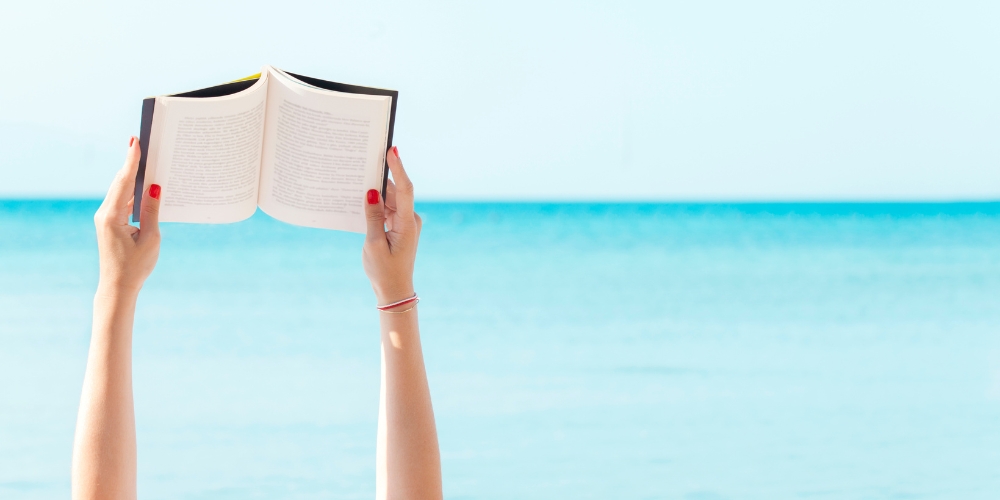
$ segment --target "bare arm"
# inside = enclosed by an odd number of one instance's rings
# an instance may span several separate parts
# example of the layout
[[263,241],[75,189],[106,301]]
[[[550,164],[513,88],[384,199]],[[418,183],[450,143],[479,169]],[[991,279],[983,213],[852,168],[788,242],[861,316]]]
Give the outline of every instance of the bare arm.
[[72,459],[72,495],[75,500],[106,499],[134,499],[136,495],[136,445],[131,373],[132,330],[136,302],[140,288],[155,266],[159,251],[160,238],[158,226],[159,186],[152,186],[143,198],[140,230],[127,223],[133,202],[132,191],[140,154],[137,138],[132,137],[130,141],[126,162],[116,177],[95,217],[100,258],[100,279],[94,303],[93,328],[78,417]]
[[[416,305],[412,303],[397,307],[389,312],[380,312],[382,356],[382,374],[377,445],[376,499],[442,499],[440,457],[432,406],[420,342]],[[386,156],[396,184],[389,183],[384,204],[376,190],[369,191],[366,203],[368,230],[363,257],[366,272],[370,279],[379,304],[389,304],[414,295],[412,278],[418,240],[422,222],[413,209],[413,187],[405,172],[395,147]]]

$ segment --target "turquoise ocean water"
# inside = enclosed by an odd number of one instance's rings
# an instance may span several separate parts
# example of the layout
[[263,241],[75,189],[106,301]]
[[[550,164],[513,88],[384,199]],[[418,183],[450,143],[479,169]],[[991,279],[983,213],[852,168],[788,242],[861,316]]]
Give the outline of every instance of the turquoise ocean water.
[[[748,204],[744,205],[420,204],[426,220],[416,276],[424,343],[442,448],[446,496],[455,499],[824,499],[997,498],[1000,493],[1000,204]],[[372,498],[379,357],[374,300],[360,265],[361,236],[286,226],[260,213],[247,222],[226,226],[164,225],[161,261],[140,298],[134,344],[140,497],[147,499]],[[0,202],[0,499],[68,499],[71,440],[87,348],[97,265],[91,218],[98,202]]]

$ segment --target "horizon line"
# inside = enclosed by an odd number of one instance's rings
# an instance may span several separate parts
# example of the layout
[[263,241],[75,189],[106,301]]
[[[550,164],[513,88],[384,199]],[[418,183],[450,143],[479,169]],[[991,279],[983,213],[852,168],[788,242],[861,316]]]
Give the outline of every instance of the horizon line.
[[[415,203],[452,204],[595,204],[638,205],[661,204],[690,205],[725,205],[804,204],[831,205],[842,204],[886,204],[904,205],[925,204],[929,205],[962,204],[987,204],[1000,203],[1000,197],[994,198],[968,199],[961,198],[949,199],[881,199],[875,198],[809,199],[779,198],[770,199],[762,198],[741,199],[737,198],[652,198],[633,200],[610,198],[577,198],[555,199],[531,198],[428,198],[424,199],[417,197]],[[22,197],[0,195],[0,203],[15,202],[101,202],[104,197],[74,196],[28,196]]]

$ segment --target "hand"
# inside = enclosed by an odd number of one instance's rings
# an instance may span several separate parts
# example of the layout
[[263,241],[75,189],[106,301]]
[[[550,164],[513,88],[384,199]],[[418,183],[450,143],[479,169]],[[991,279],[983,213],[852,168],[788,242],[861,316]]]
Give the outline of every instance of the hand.
[[132,136],[124,166],[115,177],[106,197],[94,217],[100,258],[100,276],[99,293],[124,293],[136,296],[155,266],[160,249],[160,234],[158,225],[161,186],[154,184],[143,194],[140,218],[140,229],[130,225],[128,220],[133,208],[135,180],[141,151],[138,138]]
[[395,183],[388,180],[384,204],[377,189],[369,190],[364,201],[367,221],[367,236],[363,249],[363,263],[365,271],[370,280],[379,304],[386,304],[411,297],[414,293],[412,279],[419,235],[422,224],[421,218],[413,211],[414,195],[413,186],[404,170],[397,149],[394,145],[387,153],[386,158]]

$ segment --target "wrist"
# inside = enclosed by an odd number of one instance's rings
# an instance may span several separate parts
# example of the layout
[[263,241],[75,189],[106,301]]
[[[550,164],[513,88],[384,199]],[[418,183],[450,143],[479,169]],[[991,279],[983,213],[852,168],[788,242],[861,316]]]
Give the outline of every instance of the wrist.
[[409,298],[415,295],[413,284],[411,283],[401,285],[389,288],[376,288],[375,293],[377,301],[377,305],[383,305],[392,303]]
[[98,284],[96,296],[102,298],[117,301],[123,300],[130,301],[136,301],[141,287],[137,287],[124,284],[116,280],[101,277]]

